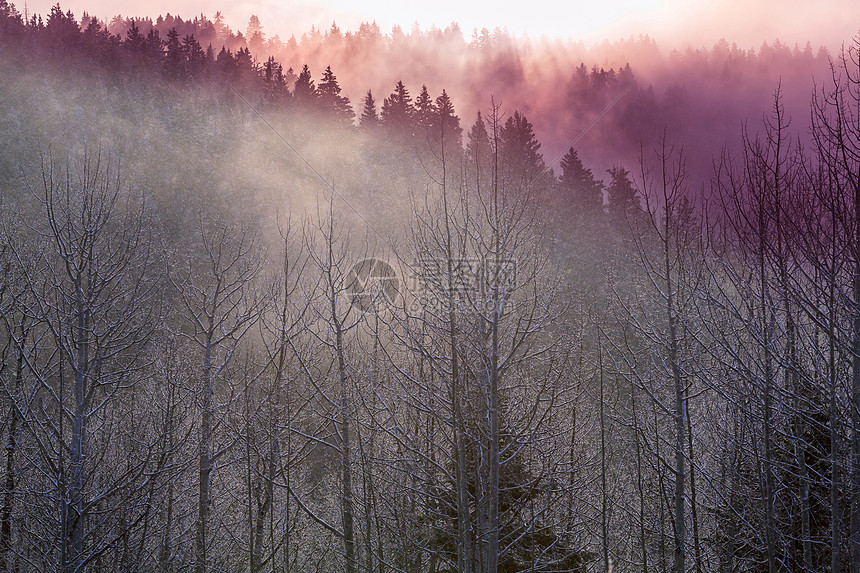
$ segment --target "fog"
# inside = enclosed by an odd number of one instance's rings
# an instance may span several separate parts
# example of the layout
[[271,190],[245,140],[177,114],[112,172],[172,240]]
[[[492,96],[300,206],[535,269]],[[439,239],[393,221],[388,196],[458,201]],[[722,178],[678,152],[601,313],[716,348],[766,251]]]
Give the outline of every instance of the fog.
[[[860,564],[860,520],[850,518],[860,496],[860,129],[859,39],[844,50],[814,12],[803,23],[750,8],[750,24],[722,21],[722,4],[617,40],[595,41],[453,25],[380,26],[360,13],[356,24],[305,24],[300,9],[288,33],[257,4],[230,8],[260,11],[245,24],[223,14],[180,16],[183,4],[128,6],[141,16],[99,18],[103,5],[56,7],[27,21],[5,0],[0,0],[0,442],[0,570],[20,572],[274,571],[447,573],[701,571],[856,570]],[[692,25],[697,18],[727,28],[736,38]],[[751,38],[786,25],[780,40]]]
[[[583,41],[588,45],[648,33],[668,49],[710,46],[721,38],[737,42],[745,49],[778,39],[789,44],[811,42],[834,50],[855,34],[860,10],[854,3],[838,0],[827,0],[811,4],[802,0],[747,2],[739,0],[720,0],[712,2],[691,2],[684,0],[645,2],[613,1],[599,4],[581,1],[559,4],[543,0],[527,5],[477,2],[464,5],[451,2],[408,4],[298,1],[285,4],[268,0],[233,2],[223,6],[202,5],[188,0],[137,0],[119,5],[103,0],[72,0],[63,5],[78,15],[86,11],[107,21],[118,14],[129,17],[144,17],[170,13],[190,17],[203,13],[211,19],[220,10],[232,27],[243,31],[251,14],[259,16],[270,35],[279,35],[284,41],[291,35],[299,36],[312,27],[327,29],[334,20],[345,29],[357,29],[362,22],[376,22],[386,34],[396,25],[408,30],[416,22],[425,29],[431,26],[443,28],[455,22],[469,35],[475,30],[502,28],[520,37],[527,36],[535,40],[544,36],[566,40]],[[45,0],[31,0],[27,4],[30,13],[46,14],[53,4]]]
[[[581,40],[521,36],[499,29],[462,29],[454,23],[445,27],[395,26],[389,31],[368,20],[351,29],[334,24],[298,31],[291,36],[276,35],[277,23],[260,20],[258,26],[230,28],[228,19],[216,19],[215,27],[199,16],[183,20],[178,11],[159,24],[152,15],[139,23],[143,35],[155,24],[163,38],[178,21],[181,35],[194,34],[204,49],[211,45],[216,54],[224,44],[234,51],[247,45],[259,63],[272,56],[296,74],[307,64],[315,81],[329,65],[358,116],[366,90],[372,90],[379,106],[398,81],[403,81],[414,99],[424,84],[434,98],[445,88],[465,126],[471,124],[478,111],[487,112],[492,97],[508,115],[518,110],[533,123],[547,163],[560,156],[574,139],[584,160],[599,173],[616,163],[633,164],[641,146],[652,146],[654,134],[667,130],[668,135],[688,150],[697,184],[704,184],[710,176],[710,161],[724,145],[735,146],[742,123],[755,130],[772,104],[774,90],[781,84],[784,104],[799,137],[808,132],[808,104],[815,86],[829,79],[828,51],[852,36],[832,30],[824,32],[817,22],[836,13],[837,5],[824,5],[814,15],[783,9],[769,21],[778,26],[792,14],[802,17],[804,36],[797,36],[797,23],[771,36],[769,27],[756,28],[756,22],[765,20],[771,9],[758,5],[742,18],[726,18],[747,31],[722,26],[720,7],[712,4],[700,16],[682,15],[685,31],[695,33],[698,43],[684,42],[655,30],[652,35],[635,34],[621,40],[588,43]],[[581,132],[627,86],[630,90],[586,135]],[[131,22],[115,16],[103,24],[114,34],[125,35]],[[844,14],[829,20],[847,27],[852,18]],[[708,34],[695,27],[698,19],[710,25]],[[589,77],[576,79],[579,66],[584,66]],[[622,81],[614,79],[627,65],[630,69]],[[725,14],[737,14],[736,6],[728,5]],[[752,41],[752,29],[760,35]],[[602,70],[611,76],[594,75]]]

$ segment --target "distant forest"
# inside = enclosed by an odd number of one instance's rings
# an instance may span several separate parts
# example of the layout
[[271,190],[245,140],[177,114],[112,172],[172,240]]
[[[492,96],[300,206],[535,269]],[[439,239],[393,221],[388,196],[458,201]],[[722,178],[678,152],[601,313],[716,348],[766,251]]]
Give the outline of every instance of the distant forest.
[[860,35],[838,53],[772,42],[750,50],[721,41],[710,49],[663,52],[647,37],[594,46],[480,30],[467,39],[458,27],[383,31],[371,23],[352,31],[314,29],[298,38],[269,37],[255,16],[244,32],[233,32],[220,17],[95,20],[53,7],[48,15],[23,16],[8,0],[0,0],[0,436],[0,569],[10,572],[402,572],[406,573],[856,571],[860,562]]
[[444,88],[461,113],[471,121],[478,111],[485,112],[493,96],[506,114],[516,110],[531,119],[549,157],[556,158],[624,88],[630,88],[616,105],[577,143],[585,162],[602,173],[617,163],[633,163],[642,143],[653,146],[655,134],[665,129],[690,152],[690,169],[697,180],[708,181],[712,172],[711,158],[727,144],[739,151],[739,127],[747,119],[756,129],[778,83],[783,86],[783,100],[799,134],[808,131],[808,105],[815,85],[830,78],[829,55],[824,47],[786,45],[777,40],[751,48],[720,41],[709,49],[661,50],[648,35],[586,47],[583,43],[550,39],[518,39],[499,29],[473,31],[468,40],[455,22],[444,29],[414,27],[406,33],[397,25],[387,34],[374,23],[363,23],[357,31],[342,31],[334,22],[328,30],[315,29],[287,39],[267,35],[260,20],[252,15],[244,32],[232,30],[218,12],[212,20],[200,15],[188,20],[169,14],[152,19],[113,17],[108,24],[85,14],[79,19],[56,4],[47,16],[33,15],[25,27],[22,16],[4,2],[4,35],[17,41],[7,42],[6,49],[34,50],[73,69],[88,68],[91,72],[135,76],[140,80],[238,88],[255,106],[260,100],[287,107],[295,98],[295,83],[305,66],[312,76],[301,79],[319,83],[329,67],[335,80],[333,91],[340,87],[358,121],[369,89],[380,107],[397,82],[403,82],[414,98],[425,84],[435,98]]

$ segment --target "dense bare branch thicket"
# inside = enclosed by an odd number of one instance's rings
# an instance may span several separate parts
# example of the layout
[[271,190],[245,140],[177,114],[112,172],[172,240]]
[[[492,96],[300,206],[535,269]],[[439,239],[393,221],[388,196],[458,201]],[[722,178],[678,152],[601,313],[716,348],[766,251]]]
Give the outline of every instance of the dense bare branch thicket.
[[[812,137],[804,139],[787,115],[781,86],[761,123],[748,122],[735,149],[717,157],[712,180],[695,180],[687,168],[691,156],[667,129],[637,131],[642,143],[637,170],[612,164],[605,182],[567,148],[556,177],[527,115],[492,99],[465,131],[446,90],[433,99],[426,85],[414,96],[398,81],[378,114],[369,91],[358,126],[330,68],[316,88],[307,69],[295,78],[272,58],[258,66],[247,49],[208,55],[192,36],[141,34],[134,24],[124,39],[53,9],[47,23],[27,22],[0,0],[0,45],[41,37],[76,43],[87,91],[70,74],[2,61],[19,84],[0,76],[0,133],[9,150],[0,159],[0,355],[0,567],[8,572],[53,571],[479,573],[621,571],[860,571],[860,40],[846,49],[812,99]],[[84,56],[103,58],[116,74],[97,78]]]

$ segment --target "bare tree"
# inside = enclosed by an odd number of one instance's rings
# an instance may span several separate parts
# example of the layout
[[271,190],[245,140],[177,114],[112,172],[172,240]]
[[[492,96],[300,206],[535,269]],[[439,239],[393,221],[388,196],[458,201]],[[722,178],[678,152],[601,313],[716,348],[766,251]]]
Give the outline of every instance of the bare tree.
[[[46,507],[54,507],[55,542],[44,548],[43,561],[53,560],[58,571],[76,571],[99,562],[110,547],[140,523],[146,511],[125,515],[121,505],[132,504],[152,453],[145,449],[126,459],[127,463],[110,469],[99,462],[112,457],[110,434],[115,416],[122,416],[123,396],[132,389],[142,372],[142,354],[154,324],[152,317],[156,308],[153,252],[148,212],[142,199],[126,187],[115,162],[105,152],[88,150],[59,162],[49,155],[43,159],[39,183],[33,190],[44,211],[32,223],[42,243],[36,254],[13,242],[10,254],[28,294],[12,313],[3,313],[6,324],[13,324],[18,315],[18,334],[13,337],[17,351],[31,381],[16,409],[36,448],[39,471],[47,480],[44,486]],[[41,343],[37,346],[28,343],[20,328],[29,321],[37,326]],[[49,352],[42,351],[49,338],[53,349]],[[43,535],[33,528],[35,539]]]
[[[170,279],[182,305],[188,329],[179,332],[195,344],[201,353],[200,360],[198,406],[200,415],[198,443],[198,467],[199,473],[194,568],[197,573],[206,573],[213,565],[210,549],[209,517],[212,500],[211,485],[214,462],[226,452],[231,442],[221,443],[216,440],[216,433],[221,423],[224,410],[237,395],[229,381],[222,378],[242,340],[260,316],[261,302],[253,285],[262,270],[262,251],[249,225],[236,225],[217,218],[213,221],[206,221],[201,213],[198,223],[196,252],[190,253],[182,268],[170,272]],[[216,389],[220,382],[226,383],[225,404],[219,404]]]
[[849,525],[849,546],[850,570],[854,573],[860,570],[860,115],[856,109],[860,98],[860,38],[856,38],[848,48],[843,49],[837,61],[832,63],[832,85],[816,94],[813,104],[813,132],[819,152],[836,180],[831,182],[846,196],[841,202],[847,209],[840,221],[840,232],[845,234],[847,265],[852,289],[851,298],[847,303],[851,324],[848,341],[852,365],[850,394],[851,450],[848,474],[850,496]]
[[664,315],[661,326],[654,329],[665,349],[667,373],[672,382],[673,407],[661,406],[672,412],[674,431],[673,449],[675,461],[674,471],[673,522],[675,548],[674,555],[674,570],[679,573],[686,570],[688,529],[686,513],[688,468],[689,464],[685,450],[692,439],[688,434],[688,395],[690,382],[683,366],[681,335],[678,331],[682,313],[689,308],[699,286],[695,258],[699,242],[695,236],[696,228],[686,187],[684,159],[682,155],[676,156],[664,133],[655,150],[657,167],[656,182],[651,181],[652,174],[645,164],[644,153],[641,162],[642,191],[646,214],[657,243],[657,256],[650,255],[649,248],[640,240],[637,244],[643,266],[650,281],[663,303]]

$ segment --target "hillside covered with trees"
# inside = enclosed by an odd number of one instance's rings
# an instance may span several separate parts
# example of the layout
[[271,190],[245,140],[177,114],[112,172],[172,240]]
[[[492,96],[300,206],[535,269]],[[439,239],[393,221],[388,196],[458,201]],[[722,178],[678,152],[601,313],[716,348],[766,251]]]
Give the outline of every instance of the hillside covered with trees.
[[860,569],[860,46],[859,38],[838,53],[771,43],[752,51],[722,42],[710,49],[663,54],[648,37],[598,46],[514,38],[502,31],[476,31],[468,41],[458,28],[383,32],[370,23],[355,31],[313,30],[298,39],[269,38],[255,16],[240,34],[219,17],[96,20],[61,9],[30,17],[0,0],[0,438],[0,567],[7,571],[325,572],[854,571]]

